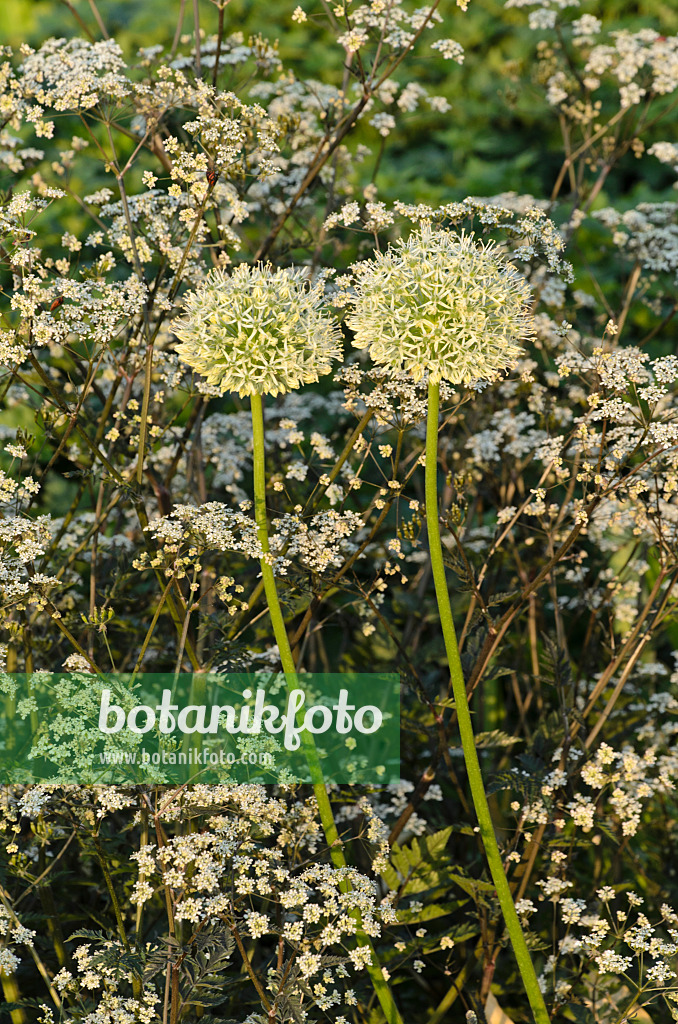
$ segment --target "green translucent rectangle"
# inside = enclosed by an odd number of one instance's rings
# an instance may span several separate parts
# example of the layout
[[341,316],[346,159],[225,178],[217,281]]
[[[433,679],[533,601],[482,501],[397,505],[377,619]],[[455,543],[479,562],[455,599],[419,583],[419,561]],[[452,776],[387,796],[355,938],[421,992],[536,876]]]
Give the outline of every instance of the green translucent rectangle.
[[248,782],[271,783],[294,781],[385,785],[400,779],[400,682],[398,674],[303,673],[293,676],[262,672],[233,674],[109,674],[35,672],[0,676],[0,783],[104,784],[111,785]]

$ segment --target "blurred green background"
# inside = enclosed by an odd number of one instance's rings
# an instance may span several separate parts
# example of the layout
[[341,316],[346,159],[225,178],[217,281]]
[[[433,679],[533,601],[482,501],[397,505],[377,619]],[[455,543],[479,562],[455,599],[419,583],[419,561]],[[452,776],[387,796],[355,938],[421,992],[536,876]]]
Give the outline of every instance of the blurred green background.
[[[472,0],[464,15],[453,0],[444,0],[439,8],[445,21],[434,34],[459,40],[467,54],[462,68],[424,46],[399,69],[399,81],[418,80],[445,96],[453,108],[443,115],[425,111],[425,107],[400,119],[399,127],[387,140],[385,157],[380,161],[378,184],[382,198],[408,201],[447,202],[470,194],[487,195],[510,190],[547,197],[563,157],[558,122],[543,98],[543,88],[533,81],[536,41],[545,34],[528,30],[526,10],[505,9],[502,0]],[[320,0],[300,0],[309,21],[297,26],[290,17],[299,0],[231,0],[224,11],[227,32],[243,31],[245,37],[258,33],[280,42],[281,57],[298,76],[339,81],[343,53],[327,31],[327,18]],[[96,6],[105,25],[130,57],[142,46],[160,43],[170,44],[183,6],[183,33],[193,34],[193,1],[172,0],[99,0]],[[15,47],[25,41],[34,46],[49,37],[80,34],[79,17],[97,38],[101,36],[90,0],[0,0],[0,40]],[[678,31],[678,4],[664,0],[586,0],[571,14],[592,13],[603,19],[606,29],[653,27],[668,35]],[[661,198],[672,182],[670,171],[655,161],[638,162],[629,155],[608,185],[608,192],[635,202],[646,197]],[[199,0],[200,27],[209,34],[217,29],[217,9],[212,0]],[[657,139],[677,138],[676,118],[659,129]]]

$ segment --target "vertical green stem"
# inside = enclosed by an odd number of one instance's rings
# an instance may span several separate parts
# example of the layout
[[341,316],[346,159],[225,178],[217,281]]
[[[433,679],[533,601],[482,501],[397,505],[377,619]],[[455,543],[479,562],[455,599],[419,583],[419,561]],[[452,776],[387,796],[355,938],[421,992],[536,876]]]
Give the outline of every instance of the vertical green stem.
[[445,574],[439,525],[437,473],[439,404],[439,384],[429,383],[425,475],[426,516],[431,564],[441,624],[451,677],[457,718],[471,794],[489,867],[523,982],[536,1024],[549,1024],[549,1016],[514,903],[503,865],[484,788],[477,752]]
[[130,953],[130,947],[122,914],[120,905],[110,872],[106,861],[105,854],[99,839],[95,834],[93,841],[99,863],[108,889],[115,915],[121,941],[126,951]]
[[[21,994],[14,972],[3,971],[0,975],[0,982],[6,1003],[18,1003],[21,999]],[[28,1018],[23,1008],[19,1008],[12,1010],[9,1015],[12,1024],[28,1024]]]
[[[263,405],[261,394],[252,394],[251,402],[253,437],[254,509],[259,541],[263,552],[261,562],[262,578],[273,629],[288,690],[293,689],[296,669],[278,596],[273,569],[267,558],[270,550],[266,506],[266,486]],[[333,863],[337,869],[344,870],[348,867],[339,838],[319,760],[312,736],[304,731],[301,736],[311,776],[322,825]],[[361,927],[359,911],[355,910],[349,913],[357,923],[356,943],[371,950],[371,962],[368,971],[375,992],[386,1018],[387,1024],[404,1024],[384,976],[371,940]],[[346,887],[350,884],[346,878]]]

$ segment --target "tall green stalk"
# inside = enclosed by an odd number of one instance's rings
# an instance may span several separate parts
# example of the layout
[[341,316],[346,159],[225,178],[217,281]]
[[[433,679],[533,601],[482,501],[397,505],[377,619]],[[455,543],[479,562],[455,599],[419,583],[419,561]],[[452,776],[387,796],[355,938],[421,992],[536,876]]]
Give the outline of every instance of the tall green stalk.
[[549,1024],[549,1016],[514,903],[503,865],[486,796],[477,752],[445,574],[439,523],[437,474],[439,403],[439,384],[429,383],[426,446],[425,486],[426,516],[431,564],[441,624],[452,683],[457,718],[471,794],[492,879],[494,883],[508,933],[536,1024]]
[[[261,394],[252,394],[251,402],[253,441],[254,508],[259,540],[264,556],[261,560],[262,579],[274,634],[277,644],[288,691],[294,688],[296,669],[278,596],[273,570],[266,557],[270,550],[266,506],[266,486],[263,405]],[[301,736],[323,829],[334,866],[339,869],[348,868],[334,819],[320,763],[312,736],[304,730]],[[349,912],[358,927],[355,934],[357,946],[367,947],[371,954],[371,965],[367,968],[375,992],[386,1018],[387,1024],[404,1024],[384,976],[371,940],[362,928],[359,910],[355,909]],[[350,883],[346,880],[344,891],[348,889]]]

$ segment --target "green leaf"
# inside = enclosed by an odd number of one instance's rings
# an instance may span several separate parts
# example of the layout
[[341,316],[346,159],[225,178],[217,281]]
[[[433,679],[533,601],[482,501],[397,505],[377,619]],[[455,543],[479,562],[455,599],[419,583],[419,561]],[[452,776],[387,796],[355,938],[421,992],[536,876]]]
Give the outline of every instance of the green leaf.
[[406,908],[399,911],[398,916],[399,922],[405,924],[413,924],[431,920],[441,917],[454,912],[467,901],[460,902],[456,901],[452,903],[439,903],[427,904],[420,910],[413,911]]
[[499,729],[495,729],[487,732],[481,732],[476,735],[476,748],[483,749],[510,746],[524,741],[521,737],[514,737]]
[[440,884],[440,874],[436,864],[441,858],[453,829],[449,827],[434,834],[413,839],[409,845],[402,847],[394,845],[391,857],[391,864],[383,873],[382,877],[391,890],[400,890],[402,896],[409,895],[433,888]]
[[448,878],[475,899],[480,893],[495,894],[495,887],[493,883],[468,877],[462,874],[451,874]]
[[99,943],[104,942],[115,941],[115,937],[113,933],[107,934],[99,930],[95,931],[86,929],[80,929],[70,935],[67,941],[72,941],[76,939],[85,939]]
[[563,1007],[563,1011],[568,1011],[571,1015],[570,1019],[578,1024],[589,1024],[590,1020],[590,1011],[583,1005],[572,1003],[568,1003]]

